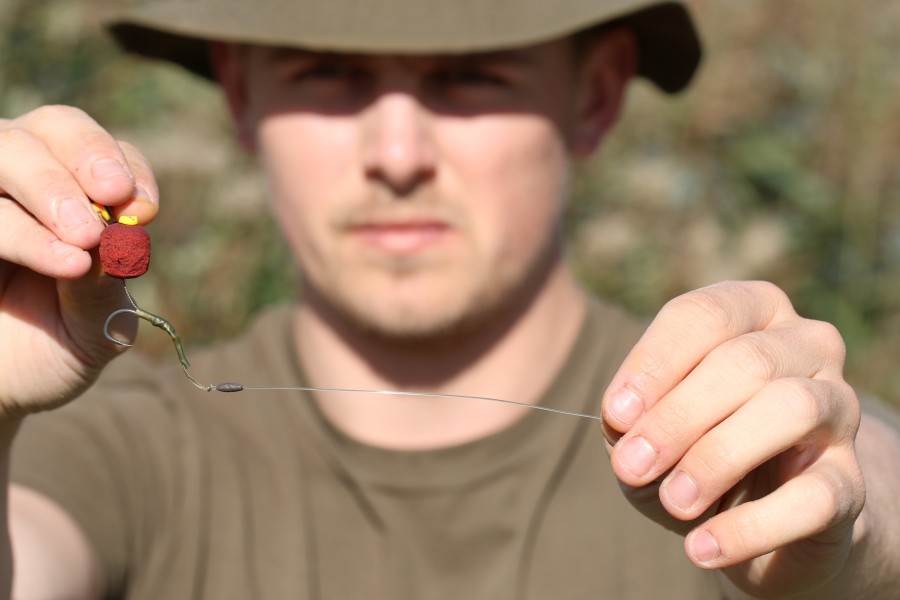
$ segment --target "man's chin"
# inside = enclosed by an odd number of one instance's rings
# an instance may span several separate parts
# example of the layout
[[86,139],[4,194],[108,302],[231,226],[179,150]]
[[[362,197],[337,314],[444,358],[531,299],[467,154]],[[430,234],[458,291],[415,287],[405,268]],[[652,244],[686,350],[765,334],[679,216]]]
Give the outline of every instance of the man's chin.
[[[467,323],[478,319],[483,307],[494,303],[492,292],[461,285],[467,279],[445,269],[422,269],[420,265],[412,265],[410,274],[390,271],[390,276],[384,276],[385,269],[377,270],[377,278],[365,272],[348,271],[342,279],[325,283],[325,287],[317,287],[313,281],[306,281],[307,298],[320,314],[327,317],[332,325],[349,333],[383,341],[412,344],[426,342],[457,334],[462,329],[471,328]],[[359,276],[348,276],[350,272]]]
[[444,305],[441,311],[435,311],[432,306],[413,309],[392,307],[379,310],[371,306],[358,306],[348,307],[342,311],[346,320],[356,329],[367,337],[394,344],[411,345],[431,344],[444,340],[455,338],[478,329],[477,323],[483,320],[482,310],[461,307],[452,309]]

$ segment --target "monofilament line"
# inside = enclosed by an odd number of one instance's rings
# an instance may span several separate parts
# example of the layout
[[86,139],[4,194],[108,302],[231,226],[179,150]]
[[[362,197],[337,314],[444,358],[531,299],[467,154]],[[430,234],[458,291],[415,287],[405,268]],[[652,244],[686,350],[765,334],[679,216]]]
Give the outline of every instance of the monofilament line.
[[284,387],[276,386],[247,386],[235,383],[222,383],[211,386],[211,390],[222,392],[237,392],[246,390],[259,391],[302,391],[336,393],[349,393],[439,398],[464,399],[486,401],[501,403],[568,416],[600,421],[600,417],[592,415],[561,410],[547,407],[491,397],[456,394],[404,391],[355,389],[343,388]]
[[124,308],[115,311],[108,316],[103,328],[104,337],[114,343],[124,346],[130,346],[130,343],[115,338],[110,331],[110,324],[115,317],[123,313],[130,313],[165,331],[173,340],[185,376],[197,388],[207,392],[215,391],[229,393],[247,390],[260,391],[308,391],[313,392],[405,396],[462,399],[485,401],[500,403],[562,415],[600,421],[600,417],[586,414],[567,411],[509,400],[482,396],[408,391],[356,389],[342,388],[285,387],[277,386],[248,386],[238,383],[225,383],[206,385],[196,380],[189,371],[190,364],[185,354],[180,338],[171,324],[166,319],[143,310],[138,306],[123,280],[126,295],[134,308]]
[[406,391],[354,389],[344,388],[284,387],[278,386],[248,386],[238,383],[224,383],[205,385],[196,380],[189,371],[190,364],[185,354],[180,338],[171,324],[164,318],[139,308],[123,280],[126,294],[134,308],[124,308],[115,311],[108,316],[103,328],[104,337],[117,345],[130,346],[130,343],[115,338],[110,331],[110,324],[115,317],[123,313],[130,313],[165,331],[173,340],[185,376],[198,389],[208,392],[214,391],[232,393],[246,390],[261,391],[308,391],[313,392],[405,396],[462,399],[486,401],[511,405],[563,415],[600,421],[600,417],[586,414],[567,411],[509,400],[482,396]]

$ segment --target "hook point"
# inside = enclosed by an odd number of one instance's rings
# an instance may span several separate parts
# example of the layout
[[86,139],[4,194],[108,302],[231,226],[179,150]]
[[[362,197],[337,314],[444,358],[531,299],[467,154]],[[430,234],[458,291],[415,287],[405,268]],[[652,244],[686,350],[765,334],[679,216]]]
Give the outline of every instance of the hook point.
[[108,340],[120,346],[129,347],[133,346],[133,344],[121,341],[113,336],[110,332],[110,325],[113,319],[120,314],[127,313],[138,315],[134,309],[126,308],[122,308],[111,313],[107,318],[104,324],[103,331],[104,337]]

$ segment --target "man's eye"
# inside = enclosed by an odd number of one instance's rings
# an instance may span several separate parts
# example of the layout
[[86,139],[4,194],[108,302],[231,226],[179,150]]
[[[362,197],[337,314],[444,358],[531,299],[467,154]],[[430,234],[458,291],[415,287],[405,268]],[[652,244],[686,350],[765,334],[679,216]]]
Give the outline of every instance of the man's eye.
[[466,69],[446,72],[440,78],[443,83],[450,85],[474,86],[493,87],[500,87],[506,84],[505,79],[491,72],[478,70],[471,70]]
[[310,66],[299,70],[293,74],[292,79],[300,81],[348,81],[360,78],[360,71],[348,65],[325,63]]

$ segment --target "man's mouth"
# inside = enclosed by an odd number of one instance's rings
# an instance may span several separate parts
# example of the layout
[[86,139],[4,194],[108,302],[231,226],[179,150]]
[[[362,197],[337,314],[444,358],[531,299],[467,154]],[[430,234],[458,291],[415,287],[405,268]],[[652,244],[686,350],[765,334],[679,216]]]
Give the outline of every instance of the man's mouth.
[[451,233],[452,229],[448,223],[436,220],[386,220],[384,221],[370,221],[357,224],[349,228],[350,233],[363,243],[383,252],[394,254],[408,254],[422,251],[442,241]]

